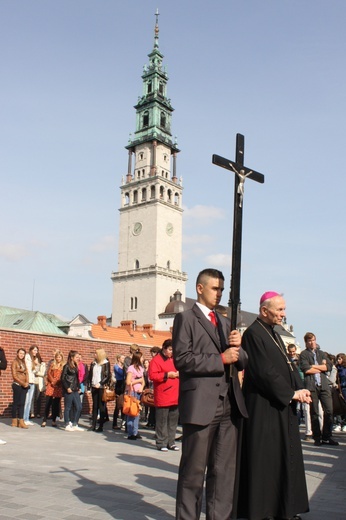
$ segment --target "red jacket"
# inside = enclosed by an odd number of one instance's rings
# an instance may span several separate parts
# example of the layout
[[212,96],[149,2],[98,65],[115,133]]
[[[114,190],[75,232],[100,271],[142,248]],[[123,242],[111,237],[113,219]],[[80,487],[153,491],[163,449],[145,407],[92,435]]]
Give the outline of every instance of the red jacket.
[[176,367],[175,369],[173,358],[168,358],[164,356],[162,352],[160,352],[150,361],[149,368],[149,379],[153,381],[154,389],[154,401],[156,407],[165,407],[178,405],[179,391],[179,378],[168,378],[167,373],[172,371],[176,372]]

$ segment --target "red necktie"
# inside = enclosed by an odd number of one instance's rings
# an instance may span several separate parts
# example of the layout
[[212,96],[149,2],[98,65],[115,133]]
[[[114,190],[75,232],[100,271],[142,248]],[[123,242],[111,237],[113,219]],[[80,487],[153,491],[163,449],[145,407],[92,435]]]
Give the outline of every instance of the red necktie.
[[217,321],[216,316],[214,311],[211,311],[208,315],[210,318],[211,323],[216,327],[217,325]]

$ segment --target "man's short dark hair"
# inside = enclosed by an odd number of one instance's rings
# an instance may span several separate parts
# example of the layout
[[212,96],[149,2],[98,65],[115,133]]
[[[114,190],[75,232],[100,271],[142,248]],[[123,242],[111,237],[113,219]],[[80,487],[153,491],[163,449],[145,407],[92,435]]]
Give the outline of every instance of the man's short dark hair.
[[167,339],[163,342],[162,347],[164,349],[166,349],[172,346],[172,339]]
[[201,284],[203,285],[206,281],[206,279],[211,278],[224,280],[224,276],[222,272],[216,269],[210,268],[208,268],[203,270],[198,274],[196,282],[196,285]]
[[155,346],[154,346],[150,349],[150,353],[155,354],[159,353],[161,351],[161,347]]
[[314,335],[312,332],[307,332],[304,336],[304,342],[308,342],[306,341],[316,339],[315,333]]

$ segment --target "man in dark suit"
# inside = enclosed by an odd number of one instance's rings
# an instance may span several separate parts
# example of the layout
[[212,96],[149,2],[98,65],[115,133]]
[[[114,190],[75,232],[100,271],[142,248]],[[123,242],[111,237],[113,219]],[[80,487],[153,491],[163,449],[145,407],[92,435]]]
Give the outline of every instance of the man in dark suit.
[[[332,396],[330,386],[326,374],[326,372],[331,370],[332,365],[328,355],[317,348],[316,337],[312,332],[307,332],[304,337],[306,348],[300,355],[300,367],[304,374],[306,387],[311,393],[311,400],[310,407],[312,431],[315,445],[327,444],[337,446],[339,443],[332,438],[333,410]],[[321,431],[319,420],[319,403],[320,401],[323,409],[323,430]]]
[[173,351],[174,361],[180,377],[180,392],[179,405],[180,421],[183,426],[182,455],[180,463],[176,503],[176,520],[197,520],[200,516],[202,501],[204,479],[206,468],[206,518],[216,520],[227,520],[231,517],[236,473],[238,434],[241,417],[248,417],[238,379],[238,370],[244,370],[248,356],[240,347],[241,337],[238,331],[230,331],[230,320],[213,311],[219,303],[224,289],[224,277],[220,271],[213,269],[205,269],[199,273],[196,283],[197,302],[192,309],[176,315],[173,327]]

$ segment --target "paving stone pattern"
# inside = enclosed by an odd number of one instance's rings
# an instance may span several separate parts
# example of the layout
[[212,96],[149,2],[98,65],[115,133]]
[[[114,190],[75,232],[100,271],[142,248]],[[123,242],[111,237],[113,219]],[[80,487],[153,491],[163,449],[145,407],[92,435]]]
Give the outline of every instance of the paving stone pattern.
[[[174,519],[176,483],[180,452],[158,452],[155,446],[154,432],[141,427],[142,440],[128,441],[123,430],[113,432],[110,423],[106,423],[104,432],[66,432],[61,427],[52,429],[48,420],[46,428],[41,428],[39,419],[34,419],[35,425],[26,430],[11,427],[9,419],[0,420],[0,438],[8,442],[0,447],[0,520],[7,520],[89,520],[170,520]],[[311,443],[302,441],[303,445],[311,512],[301,516],[305,520],[345,520],[346,474],[346,433],[339,433],[334,436],[341,444],[337,447],[316,447]],[[89,420],[86,416],[81,419],[81,426],[88,428]],[[206,519],[203,512],[200,519]]]

